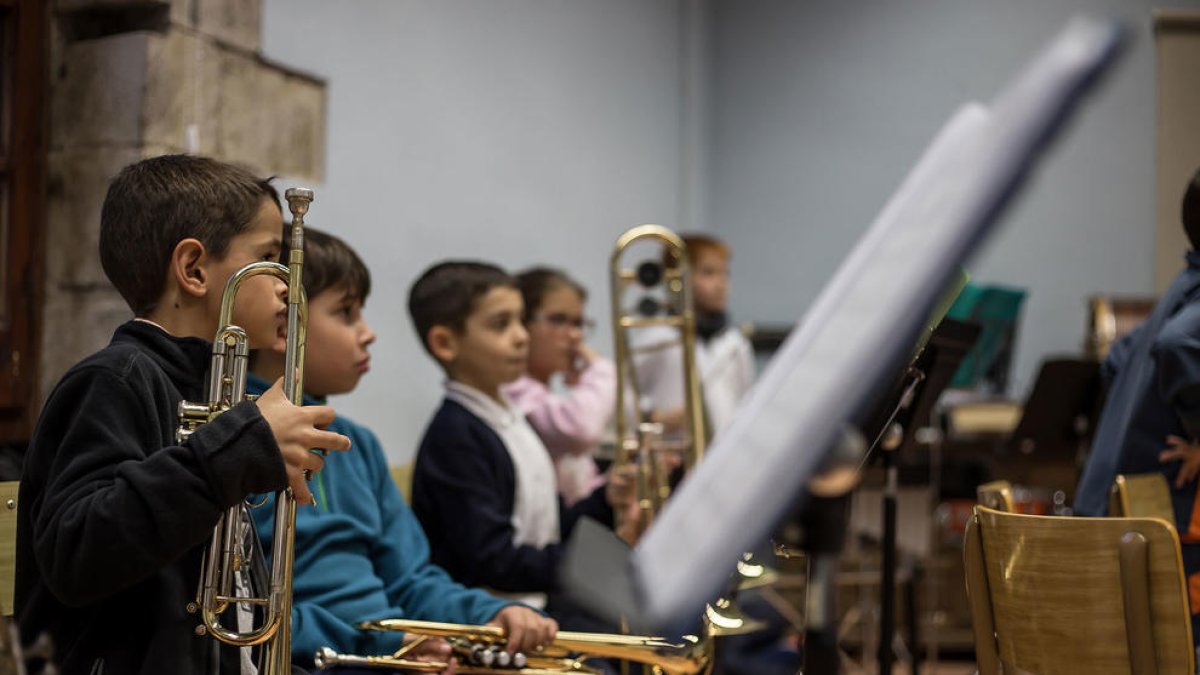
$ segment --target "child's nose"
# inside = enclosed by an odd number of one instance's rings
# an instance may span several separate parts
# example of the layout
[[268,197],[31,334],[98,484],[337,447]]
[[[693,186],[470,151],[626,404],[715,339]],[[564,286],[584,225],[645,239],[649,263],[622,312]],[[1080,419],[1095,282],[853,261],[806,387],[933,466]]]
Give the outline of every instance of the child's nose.
[[364,328],[362,336],[362,342],[363,346],[368,346],[375,342],[377,337],[376,333],[367,325],[364,322]]

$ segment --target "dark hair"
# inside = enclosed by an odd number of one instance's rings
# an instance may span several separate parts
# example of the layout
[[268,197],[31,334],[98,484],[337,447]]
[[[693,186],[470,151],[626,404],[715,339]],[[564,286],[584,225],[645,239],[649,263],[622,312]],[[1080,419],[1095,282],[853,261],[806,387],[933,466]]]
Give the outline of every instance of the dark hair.
[[[330,289],[342,289],[351,300],[365,301],[370,291],[371,279],[369,270],[355,251],[343,240],[333,235],[312,227],[304,227],[305,247],[303,278],[306,292],[310,300]],[[290,226],[285,226],[284,242],[289,240]]]
[[1182,224],[1193,249],[1200,250],[1200,169],[1198,169],[1191,179],[1185,191],[1182,204],[1181,213]]
[[188,237],[199,240],[211,256],[224,257],[231,238],[245,230],[256,215],[264,198],[279,206],[279,195],[266,179],[260,179],[245,169],[204,157],[181,155],[166,155],[140,161],[124,168],[110,184],[102,209],[99,245],[101,263],[106,275],[120,293],[136,316],[144,316],[154,310],[164,290],[171,256],[177,244]]
[[587,301],[587,290],[560,270],[544,267],[534,267],[521,272],[516,277],[517,286],[523,296],[524,306],[524,314],[523,319],[527,324],[541,306],[546,294],[561,288],[568,288],[578,293],[581,299]]
[[410,316],[423,347],[432,355],[428,342],[429,331],[435,326],[446,326],[458,333],[464,330],[466,320],[475,307],[479,299],[495,287],[506,287],[517,289],[516,280],[500,268],[491,264],[474,261],[445,261],[428,268],[417,280],[410,289],[408,305]]

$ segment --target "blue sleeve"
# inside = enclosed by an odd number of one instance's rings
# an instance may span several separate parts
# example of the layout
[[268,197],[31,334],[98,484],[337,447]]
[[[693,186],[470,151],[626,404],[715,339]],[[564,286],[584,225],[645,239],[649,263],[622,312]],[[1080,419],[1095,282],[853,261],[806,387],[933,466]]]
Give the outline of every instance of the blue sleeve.
[[367,448],[362,448],[370,457],[371,486],[379,506],[383,532],[373,556],[378,574],[385,581],[389,604],[403,609],[406,617],[421,620],[473,624],[485,623],[509,603],[480,590],[470,589],[456,582],[443,570],[430,562],[428,541],[414,514],[402,498],[387,468],[386,459],[375,436],[367,431]]
[[291,649],[294,659],[301,665],[311,664],[316,653],[322,647],[329,647],[340,653],[353,654],[357,652],[363,633],[354,626],[329,612],[318,604],[306,602],[293,605]]
[[1164,325],[1153,345],[1152,352],[1155,361],[1159,395],[1174,411],[1188,436],[1192,439],[1200,439],[1200,302],[1195,302],[1184,307]]
[[431,543],[434,561],[442,565],[459,582],[472,586],[485,586],[505,592],[542,592],[557,590],[557,567],[562,554],[559,546],[551,545],[541,548],[513,543],[514,529],[511,523],[515,484],[515,474],[502,442],[476,420],[467,421],[439,414],[428,431],[420,449],[414,474],[413,505]]

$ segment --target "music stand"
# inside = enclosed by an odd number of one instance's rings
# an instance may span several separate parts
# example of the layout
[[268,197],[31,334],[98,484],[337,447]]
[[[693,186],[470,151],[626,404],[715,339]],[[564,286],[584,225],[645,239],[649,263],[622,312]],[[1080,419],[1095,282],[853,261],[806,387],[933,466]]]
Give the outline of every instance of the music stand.
[[1022,417],[1010,440],[1010,450],[1025,455],[1035,455],[1045,458],[1077,459],[1091,435],[1093,424],[1099,413],[1102,388],[1099,363],[1095,361],[1067,358],[1044,360],[1023,411]]
[[[880,673],[890,673],[894,662],[893,638],[895,633],[895,596],[897,561],[897,524],[898,472],[896,453],[915,448],[919,443],[917,431],[926,425],[941,394],[950,383],[967,354],[971,351],[981,331],[979,325],[945,318],[935,329],[929,342],[903,376],[877,418],[886,420],[876,433],[876,439],[868,453],[868,460],[875,455],[881,459],[885,475],[883,498],[880,585],[880,628],[878,659]],[[915,643],[918,628],[914,625],[910,627]],[[913,644],[914,654],[920,645]]]
[[576,527],[561,571],[564,585],[602,615],[628,617],[632,625],[666,629],[682,626],[722,589],[738,556],[769,535],[865,406],[868,399],[907,360],[929,312],[962,263],[996,221],[1063,122],[1115,57],[1121,36],[1115,23],[1075,19],[1012,83],[989,109],[977,104],[962,107],[950,121],[813,304],[739,408],[732,425],[717,434],[704,461],[694,468],[631,553],[615,535],[598,527]]
[[951,386],[962,389],[971,389],[983,384],[993,393],[1002,393],[1006,391],[1011,358],[1020,311],[1026,295],[1025,290],[996,286],[970,285],[956,303],[949,310],[947,317],[979,324],[981,331],[975,346],[954,375]]

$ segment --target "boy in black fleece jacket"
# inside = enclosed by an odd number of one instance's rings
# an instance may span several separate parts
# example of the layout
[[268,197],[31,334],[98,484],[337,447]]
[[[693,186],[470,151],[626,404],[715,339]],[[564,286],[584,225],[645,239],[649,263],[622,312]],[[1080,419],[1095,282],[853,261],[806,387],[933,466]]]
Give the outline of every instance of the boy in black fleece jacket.
[[[198,430],[181,446],[174,439],[180,400],[205,400],[204,379],[225,281],[246,263],[279,258],[283,220],[275,188],[245,171],[210,159],[178,155],[147,159],[125,168],[110,185],[101,216],[100,256],[106,274],[134,312],[135,318],[117,329],[109,346],[73,367],[56,386],[44,408],[25,461],[18,516],[15,604],[24,639],[48,631],[63,673],[243,673],[246,655],[196,631],[199,619],[185,610],[196,592],[202,550],[222,512],[251,493],[275,491],[291,485],[300,504],[313,501],[302,472],[321,469],[322,460],[308,449],[345,450],[350,440],[319,428],[335,418],[331,408],[292,406],[278,382],[256,402],[242,402]],[[243,284],[234,320],[248,332],[252,346],[268,347],[284,339],[284,284],[262,275]]]
[[525,372],[529,336],[522,322],[523,301],[514,279],[493,265],[469,261],[449,261],[432,266],[412,286],[408,308],[422,345],[446,372],[446,397],[425,431],[417,456],[413,481],[413,508],[431,542],[431,561],[447,570],[460,584],[484,586],[498,595],[546,610],[568,629],[604,629],[582,613],[559,592],[558,569],[565,539],[580,516],[588,515],[612,527],[614,509],[633,507],[633,484],[629,475],[610,475],[608,483],[568,509],[560,499],[550,455],[523,415],[502,394],[499,387]]

